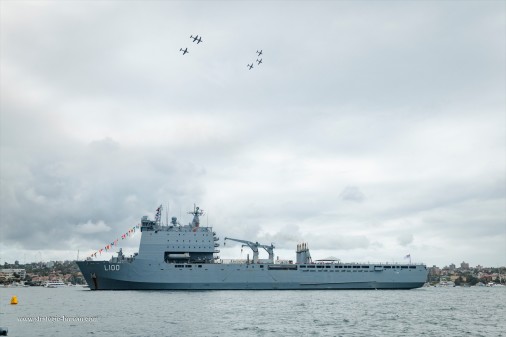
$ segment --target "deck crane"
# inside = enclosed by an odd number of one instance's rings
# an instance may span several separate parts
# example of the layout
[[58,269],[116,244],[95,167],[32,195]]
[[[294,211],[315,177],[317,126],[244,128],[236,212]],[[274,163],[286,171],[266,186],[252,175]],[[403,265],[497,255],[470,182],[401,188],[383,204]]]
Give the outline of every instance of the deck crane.
[[271,242],[271,244],[270,246],[264,245],[258,245],[258,247],[262,248],[267,251],[267,252],[269,256],[270,263],[274,263],[274,248],[275,248]]
[[259,256],[258,247],[259,246],[258,242],[253,242],[242,240],[231,238],[225,237],[224,239],[225,241],[228,240],[239,242],[244,244],[251,248],[253,252],[253,263],[255,263],[255,265],[258,261],[258,254]]
[[258,249],[259,247],[264,249],[268,252],[269,256],[269,259],[271,263],[274,261],[274,253],[273,251],[275,247],[274,247],[272,243],[270,246],[259,244],[258,242],[254,242],[225,237],[224,240],[228,240],[235,241],[241,243],[243,243],[242,247],[247,246],[252,249],[253,253],[253,263],[258,263],[258,259],[259,253]]

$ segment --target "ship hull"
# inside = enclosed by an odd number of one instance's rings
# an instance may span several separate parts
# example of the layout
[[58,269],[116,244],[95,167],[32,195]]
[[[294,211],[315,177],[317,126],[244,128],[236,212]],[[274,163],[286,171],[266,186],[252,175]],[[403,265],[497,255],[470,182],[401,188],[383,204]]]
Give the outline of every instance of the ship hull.
[[289,269],[279,269],[278,265],[212,264],[170,264],[135,260],[131,262],[113,263],[102,261],[77,261],[78,265],[91,290],[336,290],[369,289],[410,289],[422,287],[426,280],[428,270],[422,265],[400,267],[396,269],[375,268],[375,265],[360,266],[355,270],[348,270],[338,269],[338,265],[321,266],[317,270],[313,264],[313,270],[305,267],[292,265]]

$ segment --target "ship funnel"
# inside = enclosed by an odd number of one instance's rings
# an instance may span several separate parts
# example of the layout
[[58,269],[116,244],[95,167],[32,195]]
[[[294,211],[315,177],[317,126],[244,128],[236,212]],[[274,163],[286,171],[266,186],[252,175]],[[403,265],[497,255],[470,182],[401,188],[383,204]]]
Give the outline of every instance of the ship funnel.
[[296,263],[299,264],[304,264],[311,263],[311,257],[309,251],[307,247],[307,243],[297,244],[296,259]]

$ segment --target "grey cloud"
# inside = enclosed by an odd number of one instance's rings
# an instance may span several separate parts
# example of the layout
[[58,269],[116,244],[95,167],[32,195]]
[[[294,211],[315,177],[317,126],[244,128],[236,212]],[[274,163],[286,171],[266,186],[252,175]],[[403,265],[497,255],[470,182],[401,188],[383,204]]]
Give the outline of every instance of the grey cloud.
[[[121,7],[114,3],[42,4],[2,2],[1,36],[0,167],[2,241],[27,249],[96,249],[162,203],[170,202],[172,212],[179,217],[195,202],[209,210],[211,224],[224,236],[272,242],[291,251],[298,240],[308,242],[312,249],[335,249],[370,256],[381,250],[384,256],[403,256],[406,245],[415,249],[425,243],[449,258],[467,259],[455,245],[471,247],[475,241],[504,242],[504,201],[506,197],[503,156],[505,149],[504,116],[506,19],[501,4],[491,2],[386,4],[329,2],[262,3],[252,8],[245,3],[182,4],[177,2],[129,3]],[[264,50],[264,63],[248,72],[245,68],[259,47]],[[504,264],[505,257],[480,251],[482,259]],[[205,44],[189,46],[189,34],[202,34]],[[191,53],[182,57],[177,51],[187,43]],[[99,230],[108,227],[112,230],[89,235],[81,232]]]
[[87,234],[93,234],[97,233],[110,231],[111,229],[109,226],[102,221],[96,222],[98,223],[93,223],[90,221],[87,222],[82,224],[78,224],[76,227],[76,231],[80,233]]
[[354,186],[348,186],[340,193],[340,197],[342,200],[356,202],[360,202],[364,201],[365,197],[365,195],[361,192],[359,188]]
[[108,137],[102,140],[97,140],[93,141],[90,143],[90,147],[95,151],[101,152],[108,153],[119,150],[119,143],[116,142],[112,139]]
[[414,238],[412,233],[405,233],[397,237],[397,239],[398,243],[402,246],[406,246],[412,243]]
[[363,235],[349,235],[345,234],[341,235],[334,235],[332,232],[325,236],[325,233],[316,232],[303,233],[298,225],[286,225],[279,231],[271,235],[267,233],[259,238],[268,244],[273,243],[279,249],[294,249],[298,243],[306,242],[311,248],[319,250],[335,250],[337,251],[350,250],[362,248],[367,248],[371,245],[369,239]]

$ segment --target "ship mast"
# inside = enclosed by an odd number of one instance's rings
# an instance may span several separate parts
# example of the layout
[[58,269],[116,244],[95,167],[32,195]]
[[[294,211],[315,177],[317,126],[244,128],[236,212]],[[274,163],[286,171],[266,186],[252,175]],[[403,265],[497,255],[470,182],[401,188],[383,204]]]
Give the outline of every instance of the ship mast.
[[193,227],[199,227],[200,223],[199,215],[200,216],[204,215],[204,211],[194,204],[194,210],[187,213],[193,215],[194,217],[192,221],[189,225]]
[[163,206],[161,205],[157,208],[155,218],[155,224],[158,226],[162,225],[161,224],[161,218],[162,210]]

